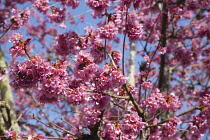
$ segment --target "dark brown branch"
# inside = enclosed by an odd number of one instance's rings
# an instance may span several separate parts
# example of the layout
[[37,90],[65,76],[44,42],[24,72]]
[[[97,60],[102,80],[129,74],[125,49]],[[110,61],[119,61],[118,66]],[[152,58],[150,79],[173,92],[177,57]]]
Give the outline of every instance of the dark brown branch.
[[[165,13],[166,5],[167,4],[163,3],[163,9],[162,18],[162,22],[161,37],[160,41],[161,47],[166,47],[166,32],[167,26],[168,16],[166,12]],[[164,54],[162,54],[161,57],[160,67],[159,76],[158,88],[161,90],[163,90],[165,85],[167,84],[165,80],[166,76],[165,78],[165,73],[164,69],[165,67],[166,55]]]
[[139,118],[140,116],[145,123],[146,119],[145,121],[145,115],[144,111],[140,108],[139,107],[137,103],[130,92],[126,84],[123,85],[123,86],[127,93],[130,98],[130,99],[136,110],[139,116]]
[[[184,112],[174,117],[179,117],[189,113],[195,110],[199,110],[203,108],[203,106],[197,106]],[[164,120],[154,125],[150,125],[146,127],[154,127],[162,125],[164,123],[168,122],[170,118],[165,120]],[[185,121],[185,123],[186,123],[186,122]]]

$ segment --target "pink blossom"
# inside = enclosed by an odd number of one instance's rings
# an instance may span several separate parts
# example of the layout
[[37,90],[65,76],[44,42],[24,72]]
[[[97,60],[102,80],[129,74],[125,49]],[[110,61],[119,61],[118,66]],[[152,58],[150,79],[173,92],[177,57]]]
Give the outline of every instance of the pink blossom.
[[151,81],[144,81],[141,85],[143,89],[144,89],[147,90],[145,89],[151,90],[153,87],[153,83],[152,85]]
[[134,41],[139,40],[142,35],[143,30],[142,29],[143,25],[141,24],[137,21],[136,21],[133,23],[129,22],[127,25],[127,27],[124,31],[125,34],[129,34],[128,35],[130,41]]
[[66,98],[67,102],[74,105],[78,105],[84,102],[86,97],[86,93],[84,89],[85,88],[79,87],[78,88],[67,91],[66,92]]
[[164,109],[165,110],[177,110],[180,106],[181,105],[180,100],[179,102],[177,95],[176,97],[174,93],[171,93],[167,95],[163,94],[165,93],[161,93],[158,91],[154,93],[151,93],[149,98],[148,98],[144,101],[144,105],[151,111],[153,112],[160,108]]
[[122,12],[116,8],[116,12],[110,16],[112,17],[111,18],[115,25],[117,26],[121,24],[122,20]]
[[[28,45],[27,47],[27,45],[32,38],[28,38],[28,39],[24,41],[24,40],[21,39],[17,42],[19,43],[13,44],[13,45],[9,50],[11,55],[14,57],[21,56],[27,56],[25,55],[29,53],[27,52],[29,52],[31,48],[30,49]],[[14,42],[16,42],[15,40]]]
[[210,115],[210,93],[209,95],[210,91],[208,89],[204,89],[205,95],[202,99],[201,103],[204,107],[204,111],[203,111],[206,115]]
[[39,96],[46,94],[49,98],[53,97],[57,97],[61,95],[65,95],[65,91],[67,87],[66,81],[64,80],[59,79],[61,78],[56,77],[52,77],[51,79],[50,75],[48,79],[48,77],[42,79],[41,84],[40,83],[38,90],[39,88],[39,94],[40,94]]
[[39,80],[41,80],[43,75],[47,73],[48,71],[48,67],[50,67],[49,63],[45,62],[45,60],[41,58],[41,57],[37,55],[32,57],[28,60],[22,63],[16,63],[10,67],[11,71],[10,72],[10,76],[12,80],[12,81],[10,84],[15,88],[29,88],[36,87]]
[[191,130],[190,133],[192,136],[193,137],[196,139],[200,139],[203,134],[207,131],[208,131],[210,124],[208,123],[209,119],[206,118],[206,115],[202,116],[193,116],[193,123],[189,123],[190,129]]
[[142,123],[142,118],[140,118],[136,112],[135,113],[129,114],[127,114],[125,115],[123,120],[122,121],[122,129],[125,134],[134,134],[134,135],[139,133],[140,129],[141,131],[147,123],[143,122]]
[[17,9],[12,9],[13,14],[14,14],[16,15],[12,16],[11,20],[13,24],[12,27],[13,30],[17,30],[18,29],[23,25],[27,23],[30,17],[30,10],[31,9],[27,8],[23,11],[21,11]]
[[111,55],[113,60],[115,64],[115,65],[119,66],[120,60],[122,57],[121,53],[119,52],[121,51],[111,51]]
[[42,12],[46,13],[50,8],[49,4],[48,6],[49,0],[36,0],[34,3],[34,7],[35,7],[41,12]]
[[100,37],[106,39],[110,39],[110,40],[115,38],[117,33],[118,33],[118,29],[116,28],[115,27],[114,23],[110,21],[108,24],[103,27],[99,28],[98,31],[100,35]]
[[90,52],[93,58],[94,58],[94,62],[97,64],[101,63],[104,59],[104,51],[103,50],[105,49],[103,45],[101,44],[97,44],[97,43],[92,46],[94,47],[92,47]]
[[78,7],[80,2],[77,0],[54,0],[57,1],[62,2],[62,5],[66,6],[64,5],[69,6],[70,6],[74,9]]
[[93,17],[98,17],[96,16],[101,17],[102,16],[102,12],[109,7],[109,2],[110,4],[109,0],[87,0],[85,1],[88,6],[94,10]]
[[68,28],[67,27],[64,22],[59,25],[59,26],[64,29]]
[[48,17],[53,21],[59,23],[63,22],[65,19],[65,13],[66,9],[65,8],[61,8],[53,7],[52,6],[51,11],[52,12],[48,13]]
[[74,67],[75,76],[78,78],[80,78],[86,81],[90,81],[91,80],[95,77],[97,70],[98,72],[98,67],[94,62],[93,64],[93,59],[90,55],[90,54],[84,51],[80,51],[79,55],[76,56],[76,61],[77,61],[75,69]]
[[108,131],[101,132],[101,137],[105,139],[114,140],[116,140],[118,136],[122,133],[122,126],[120,122],[118,121],[114,122],[116,123],[112,123],[110,122],[106,123],[104,128]]
[[121,73],[122,72],[117,69],[111,64],[106,64],[102,70],[100,74],[100,75],[95,78],[96,85],[94,86],[96,86],[96,90],[102,91],[107,90],[111,88],[114,88],[121,85],[125,84],[128,79],[128,78],[121,74]]
[[100,121],[100,116],[101,112],[95,109],[91,108],[85,108],[84,111],[84,116],[82,116],[84,124],[84,126],[91,126],[95,124],[99,121]]
[[56,44],[55,42],[54,47],[56,54],[63,56],[66,56],[70,54],[74,54],[78,53],[78,52],[81,48],[82,44],[79,43],[81,43],[80,41],[80,37],[73,31],[69,31],[69,32],[58,35],[58,37],[56,39]]
[[94,104],[94,108],[102,110],[108,107],[110,102],[110,97],[108,96],[96,93],[94,95],[93,93],[92,100],[91,100]]
[[177,124],[181,123],[180,119],[179,119],[175,117],[176,118],[171,118],[170,117],[169,122],[163,124],[160,129],[161,131],[161,132],[160,136],[164,138],[169,138],[175,135],[177,131]]
[[9,42],[13,42],[11,43],[15,44],[19,43],[19,40],[23,39],[23,35],[22,34],[18,32],[19,33],[15,33],[10,37]]
[[190,65],[194,58],[193,59],[193,55],[192,51],[187,49],[188,48],[182,47],[177,47],[174,53],[176,53],[174,55],[174,59],[176,59],[181,65],[185,66]]
[[5,134],[4,136],[8,139],[11,138],[12,139],[16,138],[16,132],[14,131],[6,131],[8,130],[4,131],[4,135]]

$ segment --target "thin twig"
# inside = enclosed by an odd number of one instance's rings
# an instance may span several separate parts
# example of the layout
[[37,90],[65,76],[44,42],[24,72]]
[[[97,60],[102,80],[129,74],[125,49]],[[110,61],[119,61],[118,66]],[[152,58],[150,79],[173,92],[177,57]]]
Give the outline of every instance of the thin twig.
[[93,92],[102,94],[107,95],[108,95],[108,96],[120,99],[128,99],[126,100],[130,99],[129,96],[120,96],[106,93],[92,90],[86,90],[87,92],[91,92],[95,93]]
[[8,28],[6,30],[0,37],[0,39],[7,33],[14,23],[13,21]]
[[63,118],[59,118],[64,122],[67,123],[67,124],[75,129],[80,132],[78,128],[77,128],[73,125],[68,122]]
[[[125,57],[125,47],[126,33],[124,36],[123,42],[123,46],[122,59],[122,71],[123,75],[125,75],[124,64],[125,59],[124,61]],[[128,13],[128,7],[126,10],[126,20],[125,18],[126,22],[125,20],[126,29],[127,31],[127,25],[128,27],[127,23]]]

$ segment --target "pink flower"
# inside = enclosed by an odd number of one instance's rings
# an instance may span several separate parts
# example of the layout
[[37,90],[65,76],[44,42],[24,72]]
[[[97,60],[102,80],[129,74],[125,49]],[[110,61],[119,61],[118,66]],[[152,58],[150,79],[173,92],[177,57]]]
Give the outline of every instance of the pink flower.
[[70,6],[74,9],[78,7],[80,2],[77,0],[56,0],[54,1],[58,1],[62,2],[62,5]]
[[92,126],[98,122],[99,120],[100,122],[100,117],[98,116],[102,113],[101,112],[95,109],[91,108],[85,108],[84,111],[84,116],[82,116],[83,122],[84,122],[84,126]]
[[16,137],[16,132],[14,131],[6,131],[8,130],[4,131],[4,134],[6,135],[4,135],[7,139],[12,138],[10,139],[15,139]]
[[119,66],[120,60],[122,57],[122,55],[120,51],[112,51],[110,52],[113,60],[116,65]]
[[108,122],[106,123],[104,127],[106,131],[101,132],[101,137],[104,139],[110,140],[114,140],[118,139],[119,134],[121,138],[122,134],[122,126],[120,122],[118,121],[114,122],[116,123]]
[[142,35],[143,31],[142,29],[143,27],[144,26],[137,21],[136,21],[133,23],[129,22],[127,25],[127,29],[124,30],[124,32],[126,35],[127,33],[130,41],[134,41],[139,40]]
[[41,80],[43,75],[47,73],[48,73],[48,68],[50,67],[49,63],[45,62],[46,61],[39,56],[37,55],[30,58],[30,59],[22,63],[16,63],[10,67],[11,71],[10,72],[10,76],[12,80],[12,81],[10,84],[15,88],[29,88],[36,87],[39,80]]
[[162,106],[165,110],[169,110],[167,109],[175,111],[176,110],[181,106],[181,102],[179,100],[178,95],[177,97],[174,93],[170,93],[167,95],[165,95],[165,98],[164,96],[166,103],[164,106]]
[[66,56],[72,54],[77,54],[82,48],[82,46],[84,46],[81,41],[79,36],[73,31],[70,31],[66,33],[63,33],[59,35],[58,36],[56,40],[56,44],[55,42],[54,47],[56,54],[63,56]]
[[23,25],[28,22],[28,21],[30,17],[30,10],[31,9],[27,8],[23,11],[16,9],[12,9],[12,12],[16,15],[12,16],[11,20],[13,24],[11,28],[11,29],[16,30],[18,29]]
[[40,96],[43,95],[47,95],[49,98],[54,97],[59,97],[61,95],[65,95],[65,91],[67,87],[66,81],[64,80],[59,79],[61,78],[56,77],[52,77],[51,79],[50,75],[48,79],[48,77],[42,79],[41,84],[39,86],[39,92]]
[[153,83],[152,85],[151,81],[144,81],[141,85],[144,90],[149,89],[147,90],[151,90],[153,87]]
[[81,87],[78,87],[78,88],[67,91],[66,92],[66,98],[67,102],[74,105],[78,105],[85,101],[86,94],[85,90]]
[[98,31],[100,35],[101,38],[106,39],[110,39],[111,40],[115,38],[118,32],[118,30],[119,29],[115,28],[115,24],[111,21],[106,25],[104,26],[106,27],[102,27],[98,29]]
[[[19,43],[12,44],[14,45],[9,49],[10,53],[13,57],[22,56],[26,56],[26,54],[30,51],[31,47],[30,49],[27,45],[32,38],[28,38],[28,39],[24,41],[24,40],[21,39],[17,42]],[[14,42],[16,42],[15,40]]]
[[91,8],[94,10],[103,10],[109,7],[109,0],[86,0],[86,4]]
[[102,13],[104,10],[109,8],[109,2],[110,4],[109,0],[87,0],[85,1],[88,6],[95,11],[92,13],[92,15],[95,19],[97,17],[101,18],[103,16]]
[[101,69],[100,75],[95,78],[96,90],[102,91],[117,87],[126,83],[128,79],[128,77],[126,77],[120,73],[122,72],[117,69],[110,63],[111,64],[106,64],[102,70]]
[[179,108],[181,104],[179,100],[178,101],[178,97],[173,94],[175,93],[171,93],[167,95],[163,94],[165,93],[161,93],[158,91],[154,92],[156,93],[151,93],[149,98],[148,98],[144,101],[144,105],[152,112],[154,112],[158,109],[161,108],[165,110],[170,110],[174,111],[178,109]]
[[23,39],[23,35],[22,34],[18,32],[19,33],[14,33],[9,40],[9,42],[12,42],[14,44],[12,45],[19,43],[20,40]]
[[94,95],[93,93],[92,100],[91,100],[94,104],[94,108],[98,109],[103,110],[108,106],[109,106],[110,101],[110,97],[108,96],[96,93]]
[[160,136],[164,138],[169,138],[175,135],[177,131],[177,124],[181,123],[180,119],[179,119],[175,117],[176,118],[171,118],[170,117],[169,122],[163,124],[160,129],[161,131],[161,132]]
[[53,21],[59,23],[63,22],[65,19],[65,13],[66,9],[65,8],[61,9],[63,8],[52,7],[51,10],[51,11],[52,12],[48,13],[48,17]]
[[42,12],[46,13],[50,8],[50,6],[46,3],[49,3],[49,0],[36,0],[34,3],[34,7],[35,7],[41,12]]
[[101,44],[94,43],[93,47],[92,47],[90,52],[93,58],[94,58],[94,62],[97,64],[101,63],[104,59],[104,51],[103,50],[105,49],[103,45]]
[[63,21],[59,26],[64,29],[68,28],[67,27]]
[[76,56],[76,63],[77,61],[76,66],[74,69],[74,71],[75,77],[76,77],[86,81],[91,81],[94,77],[95,79],[95,76],[98,70],[98,66],[94,63],[93,64],[93,59],[90,55],[90,54],[84,51],[80,51],[79,55]]
[[190,129],[190,133],[192,136],[193,137],[198,139],[201,138],[202,135],[209,130],[209,124],[210,126],[209,119],[208,117],[207,119],[206,113],[205,115],[193,116],[193,122],[191,123],[189,123]]
[[143,122],[142,123],[142,118],[140,118],[136,112],[135,112],[131,114],[127,114],[125,115],[123,120],[122,121],[122,128],[124,133],[127,134],[134,134],[134,135],[139,133],[140,129],[141,131],[147,123]]

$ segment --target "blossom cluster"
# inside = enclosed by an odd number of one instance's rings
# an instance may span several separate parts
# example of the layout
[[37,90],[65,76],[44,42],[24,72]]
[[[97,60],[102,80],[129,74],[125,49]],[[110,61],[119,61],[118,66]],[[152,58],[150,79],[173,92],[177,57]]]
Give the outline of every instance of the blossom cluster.
[[87,0],[85,1],[88,6],[94,10],[93,17],[102,17],[102,11],[103,13],[105,9],[109,8],[109,2],[110,4],[109,0]]
[[127,33],[130,41],[134,41],[139,40],[142,35],[143,29],[142,31],[143,25],[136,21],[133,23],[131,23],[131,22],[127,24],[127,26],[124,32],[125,33]]
[[56,52],[56,54],[63,56],[66,56],[70,54],[74,54],[79,53],[77,52],[81,49],[80,45],[81,41],[80,43],[80,37],[73,31],[69,31],[69,32],[58,35],[56,44],[54,44],[54,48]]
[[151,82],[152,81],[144,81],[141,85],[143,89],[147,89],[151,90],[153,86]]
[[27,8],[23,11],[17,9],[13,9],[12,12],[14,15],[14,17],[13,15],[11,19],[12,25],[12,29],[15,30],[19,29],[21,26],[27,23],[30,17],[30,10],[31,9]]
[[100,35],[101,38],[104,39],[110,39],[110,40],[115,38],[117,33],[118,33],[118,29],[116,28],[115,27],[114,23],[110,21],[108,24],[103,27],[99,28],[98,31]]
[[90,54],[85,51],[80,51],[79,55],[76,56],[76,61],[77,61],[76,65],[74,69],[75,75],[76,77],[81,79],[85,81],[91,81],[95,76],[96,78],[96,74],[99,69],[97,65],[93,62],[93,58],[90,55]]
[[189,124],[191,132],[194,137],[198,137],[198,138],[204,133],[208,130],[210,124],[208,123],[209,119],[208,120],[204,118],[207,118],[203,116],[193,116],[193,118],[194,122]]
[[78,7],[80,2],[77,0],[54,0],[59,2],[63,3],[61,4],[65,6],[66,4],[66,6],[70,6],[74,9]]
[[84,93],[86,93],[84,89],[85,88],[79,87],[76,88],[72,89],[73,90],[66,91],[66,101],[71,104],[74,105],[78,105],[84,102],[85,101],[87,100],[85,98],[88,96]]
[[178,98],[174,93],[169,93],[171,94],[166,95],[163,93],[161,93],[157,88],[155,92],[150,94],[150,97],[145,100],[144,102],[144,106],[152,112],[154,112],[158,110],[158,109],[169,110],[175,111],[176,110],[180,107],[181,104]]
[[[171,118],[168,120],[169,121],[160,126],[157,126],[151,129],[151,133],[149,137],[149,140],[156,140],[169,139],[174,138],[175,134],[176,136],[177,130],[177,125],[181,123],[181,120],[175,117],[173,118]],[[159,123],[158,122],[158,120],[156,119],[152,122],[155,124]]]
[[111,56],[112,58],[110,59],[113,59],[115,65],[119,66],[119,63],[122,57],[122,55],[120,51],[111,51]]
[[[26,56],[29,51],[30,53],[31,47],[27,46],[28,42],[32,39],[30,38],[28,38],[28,39],[24,41],[23,39],[19,39],[18,42],[19,43],[14,44],[13,42],[13,46],[9,49],[10,53],[12,56],[13,57],[22,56]],[[15,42],[17,41],[12,41]]]
[[51,11],[52,12],[48,13],[48,17],[53,21],[57,23],[60,23],[64,21],[65,19],[65,13],[66,9],[65,8],[51,7]]
[[122,120],[122,121],[117,120],[112,122],[105,122],[104,125],[104,129],[107,131],[102,131],[100,134],[103,139],[109,139],[111,140],[120,139],[118,138],[123,139],[135,140],[135,135],[139,133],[147,124],[148,123],[142,122],[142,120],[138,115],[137,113],[133,113],[129,114],[125,114],[123,119]]
[[140,129],[141,131],[147,123],[143,122],[142,123],[142,118],[139,117],[136,111],[135,113],[129,114],[125,114],[123,119],[122,122],[123,122],[122,125],[122,129],[125,134],[134,134],[134,135],[139,133]]
[[35,7],[41,12],[42,12],[46,13],[50,8],[49,4],[48,6],[49,0],[36,0],[34,3],[34,7]]
[[32,88],[32,87],[36,88],[37,86],[38,81],[40,81],[47,72],[48,74],[48,72],[50,65],[38,55],[31,57],[30,59],[22,63],[18,63],[17,61],[14,65],[11,65],[10,69],[11,69],[10,73],[10,77],[12,80],[10,84],[15,88]]
[[7,129],[4,133],[5,135],[4,136],[8,139],[15,139],[13,140],[25,139],[26,138],[30,140],[34,139],[39,140],[44,140],[47,138],[45,136],[41,134],[33,135],[27,135],[22,133],[18,133],[18,134],[14,131],[7,131]]
[[98,122],[99,120],[100,122],[100,116],[101,112],[98,110],[91,108],[85,108],[84,111],[85,112],[83,118],[84,119],[83,122],[85,123],[84,126],[92,126]]
[[59,95],[65,95],[65,91],[67,86],[66,79],[67,74],[66,70],[66,66],[65,62],[56,62],[56,63],[52,65],[44,60],[39,55],[35,55],[35,56],[30,57],[30,59],[24,62],[20,63],[17,62],[9,68],[11,69],[10,73],[10,76],[12,80],[10,84],[15,88],[17,89],[24,88],[31,88],[38,89],[38,94],[37,96],[40,101],[45,102],[51,102],[59,100],[57,99]]
[[111,99],[110,96],[100,94],[96,93],[94,93],[91,98],[91,102],[95,103],[94,104],[94,106],[93,107],[97,109],[104,110],[102,109],[106,109],[110,106],[109,105]]
[[129,78],[123,75],[122,74],[120,70],[114,67],[112,63],[107,63],[102,70],[101,72],[100,70],[100,75],[96,76],[95,78],[95,82],[96,90],[98,91],[102,91],[110,89],[117,87],[126,83],[128,79]]
[[133,2],[133,4],[134,8],[137,9],[139,8],[142,2],[142,0],[120,0],[120,5],[125,6],[129,8]]

